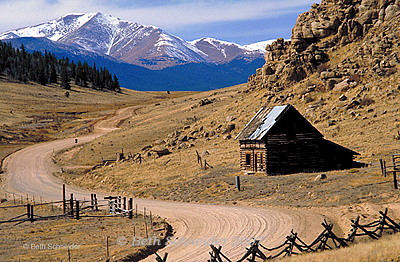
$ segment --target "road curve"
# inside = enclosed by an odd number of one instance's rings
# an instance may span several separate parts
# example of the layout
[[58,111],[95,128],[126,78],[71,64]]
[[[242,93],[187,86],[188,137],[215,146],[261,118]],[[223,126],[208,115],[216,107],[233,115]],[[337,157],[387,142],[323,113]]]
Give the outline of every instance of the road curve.
[[[175,262],[179,261],[186,262],[208,261],[209,257],[209,243],[218,241],[223,244],[222,252],[231,259],[238,259],[245,253],[246,241],[252,237],[261,238],[264,246],[273,247],[281,244],[293,228],[308,243],[321,231],[322,216],[307,211],[267,208],[256,208],[232,206],[223,206],[207,204],[195,204],[167,201],[161,201],[142,199],[134,199],[140,210],[144,207],[161,216],[167,218],[167,222],[171,224],[175,232],[173,240],[160,253],[169,252],[168,261]],[[16,152],[5,159],[4,166],[6,177],[4,186],[6,191],[19,194],[27,194],[49,200],[61,200],[63,181],[51,175],[60,168],[51,159],[52,153],[76,145],[74,137],[50,142],[42,143],[28,147]],[[80,144],[88,142],[108,132],[115,130],[115,126],[120,120],[129,117],[134,108],[126,108],[119,111],[116,115],[97,124],[94,133],[77,139]],[[72,191],[77,199],[89,198],[91,192],[72,186],[67,186],[68,193]],[[155,261],[153,255],[143,261]],[[127,232],[126,238],[132,235],[132,232]],[[97,194],[102,198],[102,194]]]

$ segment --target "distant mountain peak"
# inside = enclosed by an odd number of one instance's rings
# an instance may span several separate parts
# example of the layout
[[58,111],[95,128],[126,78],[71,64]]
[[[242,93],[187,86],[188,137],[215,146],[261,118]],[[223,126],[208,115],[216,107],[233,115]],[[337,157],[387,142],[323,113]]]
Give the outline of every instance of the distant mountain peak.
[[205,38],[198,39],[191,42],[194,45],[199,49],[208,55],[210,59],[216,63],[226,63],[238,58],[246,58],[246,60],[252,60],[256,58],[262,58],[265,52],[265,47],[261,47],[257,45],[251,46],[242,46],[238,44],[231,42],[224,41],[209,37],[203,37]]
[[79,49],[95,52],[104,55],[108,55],[125,62],[153,69],[158,69],[188,63],[208,63],[217,64],[226,63],[235,59],[244,57],[249,60],[263,57],[263,50],[258,50],[254,47],[250,48],[233,43],[209,37],[202,38],[196,41],[188,42],[155,26],[147,26],[133,22],[125,21],[113,16],[98,12],[96,13],[71,13],[41,24],[9,31],[0,35],[0,40],[24,37],[41,37]]

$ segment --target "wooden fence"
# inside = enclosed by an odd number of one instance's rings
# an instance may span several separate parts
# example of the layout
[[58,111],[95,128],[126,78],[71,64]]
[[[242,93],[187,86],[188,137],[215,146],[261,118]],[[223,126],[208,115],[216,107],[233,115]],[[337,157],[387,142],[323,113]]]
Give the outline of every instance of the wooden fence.
[[393,154],[392,157],[392,165],[387,165],[385,160],[381,159],[379,160],[382,173],[382,174],[385,178],[388,174],[392,174],[393,176],[393,181],[394,187],[395,189],[399,189],[400,184],[399,183],[400,177],[399,179],[400,169],[400,154]]
[[[65,185],[63,185],[63,200],[59,201],[43,202],[41,198],[35,200],[35,197],[26,195],[26,198],[21,195],[19,197],[14,194],[5,194],[4,201],[12,201],[13,205],[1,206],[0,209],[20,208],[27,211],[15,217],[4,220],[0,220],[0,224],[9,223],[14,223],[18,224],[26,222],[31,222],[43,220],[47,220],[67,218],[73,218],[78,220],[87,217],[115,217],[120,216],[130,218],[128,219],[136,218],[140,215],[145,219],[149,219],[152,226],[153,216],[152,212],[148,210],[144,206],[143,211],[139,212],[137,204],[134,204],[134,199],[120,196],[110,196],[106,197],[102,200],[98,200],[97,195],[92,193],[89,201],[85,199],[81,200],[74,198],[74,194],[72,192],[66,199]],[[40,214],[37,211],[46,206],[51,207],[51,210],[57,213],[52,215]],[[62,210],[54,207],[62,206]]]
[[[234,261],[239,262],[245,261],[254,262],[258,259],[267,260],[290,256],[302,253],[318,252],[331,249],[346,247],[353,243],[356,237],[367,236],[375,240],[380,238],[386,230],[391,232],[389,233],[395,233],[400,232],[400,225],[387,216],[388,208],[384,212],[380,211],[380,219],[371,223],[362,225],[360,222],[360,216],[353,220],[351,225],[352,227],[348,236],[345,238],[338,237],[333,231],[333,224],[328,223],[325,219],[322,225],[324,229],[312,243],[308,245],[292,230],[290,234],[282,244],[276,247],[268,248],[262,245],[259,240],[254,240],[249,247],[243,257]],[[221,252],[222,246],[216,247],[211,244],[211,249],[209,262],[234,262]],[[267,256],[267,253],[274,253]]]

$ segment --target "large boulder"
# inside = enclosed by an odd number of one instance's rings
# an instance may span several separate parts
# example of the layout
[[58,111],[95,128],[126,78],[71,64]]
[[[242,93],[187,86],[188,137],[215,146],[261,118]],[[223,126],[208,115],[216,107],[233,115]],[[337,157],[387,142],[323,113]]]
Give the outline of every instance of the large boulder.
[[358,9],[360,10],[358,11],[362,13],[369,10],[370,10],[379,8],[378,7],[378,0],[362,0],[361,4]]
[[157,157],[161,157],[165,155],[171,154],[171,153],[167,148],[159,146],[155,147],[150,150],[154,152],[159,156]]
[[400,5],[394,4],[393,5],[389,5],[385,10],[385,16],[384,20],[387,21],[394,18],[395,17],[400,13]]
[[368,10],[361,15],[361,16],[356,19],[361,25],[368,24],[372,24],[374,20],[378,19],[378,14],[377,10]]

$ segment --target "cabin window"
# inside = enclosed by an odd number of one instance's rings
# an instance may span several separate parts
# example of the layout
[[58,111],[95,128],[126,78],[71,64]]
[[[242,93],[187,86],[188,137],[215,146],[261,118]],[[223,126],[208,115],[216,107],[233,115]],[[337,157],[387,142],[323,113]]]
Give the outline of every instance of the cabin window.
[[251,164],[251,154],[250,153],[246,153],[246,165],[250,166]]

